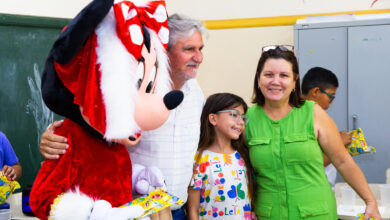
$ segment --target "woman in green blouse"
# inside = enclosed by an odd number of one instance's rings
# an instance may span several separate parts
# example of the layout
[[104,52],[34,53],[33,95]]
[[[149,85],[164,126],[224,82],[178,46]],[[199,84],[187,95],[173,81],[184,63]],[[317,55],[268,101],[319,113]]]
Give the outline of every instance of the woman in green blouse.
[[254,91],[252,100],[255,104],[247,112],[250,119],[246,131],[246,136],[252,165],[255,171],[255,178],[257,183],[255,203],[255,211],[259,219],[273,219],[277,220],[286,219],[314,219],[329,220],[337,219],[337,212],[335,198],[324,171],[322,151],[328,156],[345,180],[360,196],[366,202],[366,219],[370,218],[381,219],[375,199],[369,188],[363,173],[353,160],[344,147],[336,126],[333,121],[320,106],[311,101],[303,101],[300,96],[299,74],[297,61],[293,52],[285,46],[274,46],[264,48],[257,69],[254,84]]

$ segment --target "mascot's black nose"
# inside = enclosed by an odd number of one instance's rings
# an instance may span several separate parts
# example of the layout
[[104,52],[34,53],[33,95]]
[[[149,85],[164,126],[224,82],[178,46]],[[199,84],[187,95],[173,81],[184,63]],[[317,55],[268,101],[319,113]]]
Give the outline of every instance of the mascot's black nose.
[[166,104],[167,109],[171,110],[175,108],[183,101],[184,95],[180,90],[175,90],[166,94],[163,99],[164,101],[165,106]]

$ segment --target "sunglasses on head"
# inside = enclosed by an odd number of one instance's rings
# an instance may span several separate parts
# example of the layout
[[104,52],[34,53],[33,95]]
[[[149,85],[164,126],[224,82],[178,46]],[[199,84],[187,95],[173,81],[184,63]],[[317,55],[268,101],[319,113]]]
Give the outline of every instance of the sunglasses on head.
[[294,46],[290,45],[270,45],[262,47],[262,52],[266,52],[270,50],[276,50],[278,49],[282,51],[289,51],[294,52]]

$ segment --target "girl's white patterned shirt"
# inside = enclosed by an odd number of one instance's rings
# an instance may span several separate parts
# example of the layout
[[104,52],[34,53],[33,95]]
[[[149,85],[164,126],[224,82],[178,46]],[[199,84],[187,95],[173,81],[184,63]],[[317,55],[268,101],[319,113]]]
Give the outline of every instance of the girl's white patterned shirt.
[[198,164],[195,162],[195,168],[193,178],[190,186],[197,190],[200,190],[200,212],[199,220],[214,219],[230,219],[234,220],[241,219],[251,219],[251,200],[248,192],[247,171],[244,161],[238,152],[230,154],[222,154],[204,150]]

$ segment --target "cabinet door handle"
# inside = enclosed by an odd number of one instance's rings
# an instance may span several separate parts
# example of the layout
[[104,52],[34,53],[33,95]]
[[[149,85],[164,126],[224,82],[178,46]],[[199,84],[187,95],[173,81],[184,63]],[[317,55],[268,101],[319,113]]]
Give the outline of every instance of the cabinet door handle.
[[356,130],[357,128],[357,122],[358,116],[355,114],[352,115],[352,121],[353,119],[352,123],[353,121],[353,130]]

